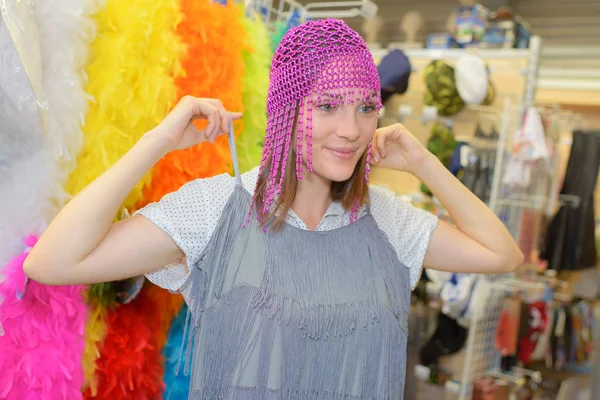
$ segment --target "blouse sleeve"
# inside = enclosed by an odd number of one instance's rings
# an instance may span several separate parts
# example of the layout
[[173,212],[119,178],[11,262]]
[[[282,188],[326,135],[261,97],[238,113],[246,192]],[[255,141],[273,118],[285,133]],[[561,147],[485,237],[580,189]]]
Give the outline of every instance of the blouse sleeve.
[[422,270],[424,257],[428,247],[431,235],[437,226],[438,217],[409,203],[398,198],[393,191],[378,187],[370,187],[370,193],[372,214],[379,226],[387,236],[399,259],[410,271],[411,290],[415,287],[419,281]]
[[197,263],[216,227],[222,212],[235,187],[235,182],[233,178],[225,173],[211,178],[199,179],[189,182],[176,191],[166,195],[159,201],[149,204],[135,213],[144,216],[169,235],[184,252],[185,258],[173,264],[168,265],[145,275],[153,283],[172,292],[179,292],[186,280],[193,265]]

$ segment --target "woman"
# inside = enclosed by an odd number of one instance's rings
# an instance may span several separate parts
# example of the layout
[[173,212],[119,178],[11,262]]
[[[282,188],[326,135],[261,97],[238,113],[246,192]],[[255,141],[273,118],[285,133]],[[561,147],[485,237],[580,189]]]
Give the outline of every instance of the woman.
[[[123,158],[69,202],[44,233],[25,263],[26,274],[37,281],[57,285],[86,284],[116,280],[144,274],[153,282],[172,291],[183,292],[191,311],[189,357],[193,362],[190,398],[197,399],[389,399],[403,396],[407,328],[410,291],[418,280],[423,265],[447,272],[498,273],[514,270],[523,258],[503,224],[400,124],[376,130],[380,99],[379,78],[371,55],[362,38],[337,19],[307,22],[287,33],[274,55],[267,106],[269,119],[261,166],[247,174],[195,180],[136,213],[132,218],[112,224],[115,214],[133,186],[165,154],[228,133],[233,144],[230,122],[241,114],[228,114],[218,100],[185,97],[157,127],[145,135]],[[456,222],[457,229],[397,199],[388,190],[368,186],[369,157],[382,166],[412,173],[432,190]],[[209,127],[198,132],[191,121],[207,117]],[[235,165],[235,146],[231,146]]]

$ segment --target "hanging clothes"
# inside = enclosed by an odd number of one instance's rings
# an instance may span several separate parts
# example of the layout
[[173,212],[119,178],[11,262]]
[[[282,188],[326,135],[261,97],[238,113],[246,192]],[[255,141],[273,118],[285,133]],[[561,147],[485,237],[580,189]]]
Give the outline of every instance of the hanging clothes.
[[519,298],[515,297],[513,298],[506,298],[504,302],[503,309],[500,316],[495,341],[495,346],[500,352],[503,357],[516,356],[519,333],[519,323],[521,316],[521,302]]
[[506,185],[513,187],[527,188],[531,185],[532,179],[532,169],[535,163],[541,160],[548,162],[551,152],[546,142],[545,130],[542,118],[540,114],[535,107],[530,107],[527,111],[522,126],[514,132],[513,143],[514,148],[511,157],[506,166],[502,181]]
[[566,195],[574,195],[580,197],[579,205],[576,209],[570,204],[563,205],[551,221],[548,227],[543,248],[541,252],[541,259],[548,261],[548,268],[554,270],[580,270],[596,266],[597,254],[595,246],[594,216],[594,191],[600,165],[600,131],[575,131],[563,185],[560,193]]

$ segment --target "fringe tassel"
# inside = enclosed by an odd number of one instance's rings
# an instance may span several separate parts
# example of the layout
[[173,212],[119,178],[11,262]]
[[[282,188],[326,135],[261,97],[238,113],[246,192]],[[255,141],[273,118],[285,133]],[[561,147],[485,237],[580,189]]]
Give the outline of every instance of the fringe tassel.
[[0,307],[0,321],[6,333],[0,339],[0,399],[80,399],[84,378],[81,362],[84,346],[83,333],[87,310],[82,286],[46,286],[33,281],[28,281],[23,271],[23,264],[31,248],[37,241],[37,237],[31,236],[26,239],[27,250],[8,263],[5,269],[6,280],[0,286],[0,295],[6,299]]
[[242,120],[244,128],[236,141],[241,172],[243,173],[252,169],[260,164],[267,123],[266,102],[269,84],[269,73],[272,56],[267,28],[259,16],[249,17],[241,13],[244,27],[247,34],[247,47],[243,52],[243,61],[245,68],[242,84],[242,94],[244,113]]
[[[246,41],[240,17],[240,9],[229,0],[227,7],[209,0],[181,0],[181,6],[184,17],[176,30],[188,47],[187,55],[181,60],[186,75],[176,80],[180,97],[187,95],[220,99],[227,110],[243,111],[241,92],[244,67],[241,54]],[[232,171],[231,157],[226,135],[221,135],[214,144],[204,143],[192,148],[170,153],[156,164],[152,171],[153,179],[151,187],[144,191],[144,197],[139,207],[158,200],[167,193],[173,192],[189,181],[198,178],[210,177],[222,173]],[[241,121],[236,121],[235,130],[237,134],[243,129]],[[196,124],[201,128],[206,125],[204,121],[200,121]],[[199,23],[198,16],[202,18]]]

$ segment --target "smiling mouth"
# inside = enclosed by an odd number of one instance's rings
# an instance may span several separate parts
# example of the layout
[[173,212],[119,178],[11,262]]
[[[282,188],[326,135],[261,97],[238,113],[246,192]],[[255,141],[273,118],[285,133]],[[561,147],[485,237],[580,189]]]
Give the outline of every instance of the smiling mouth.
[[327,148],[330,152],[339,158],[346,160],[351,159],[354,155],[356,153],[357,149],[341,149]]

